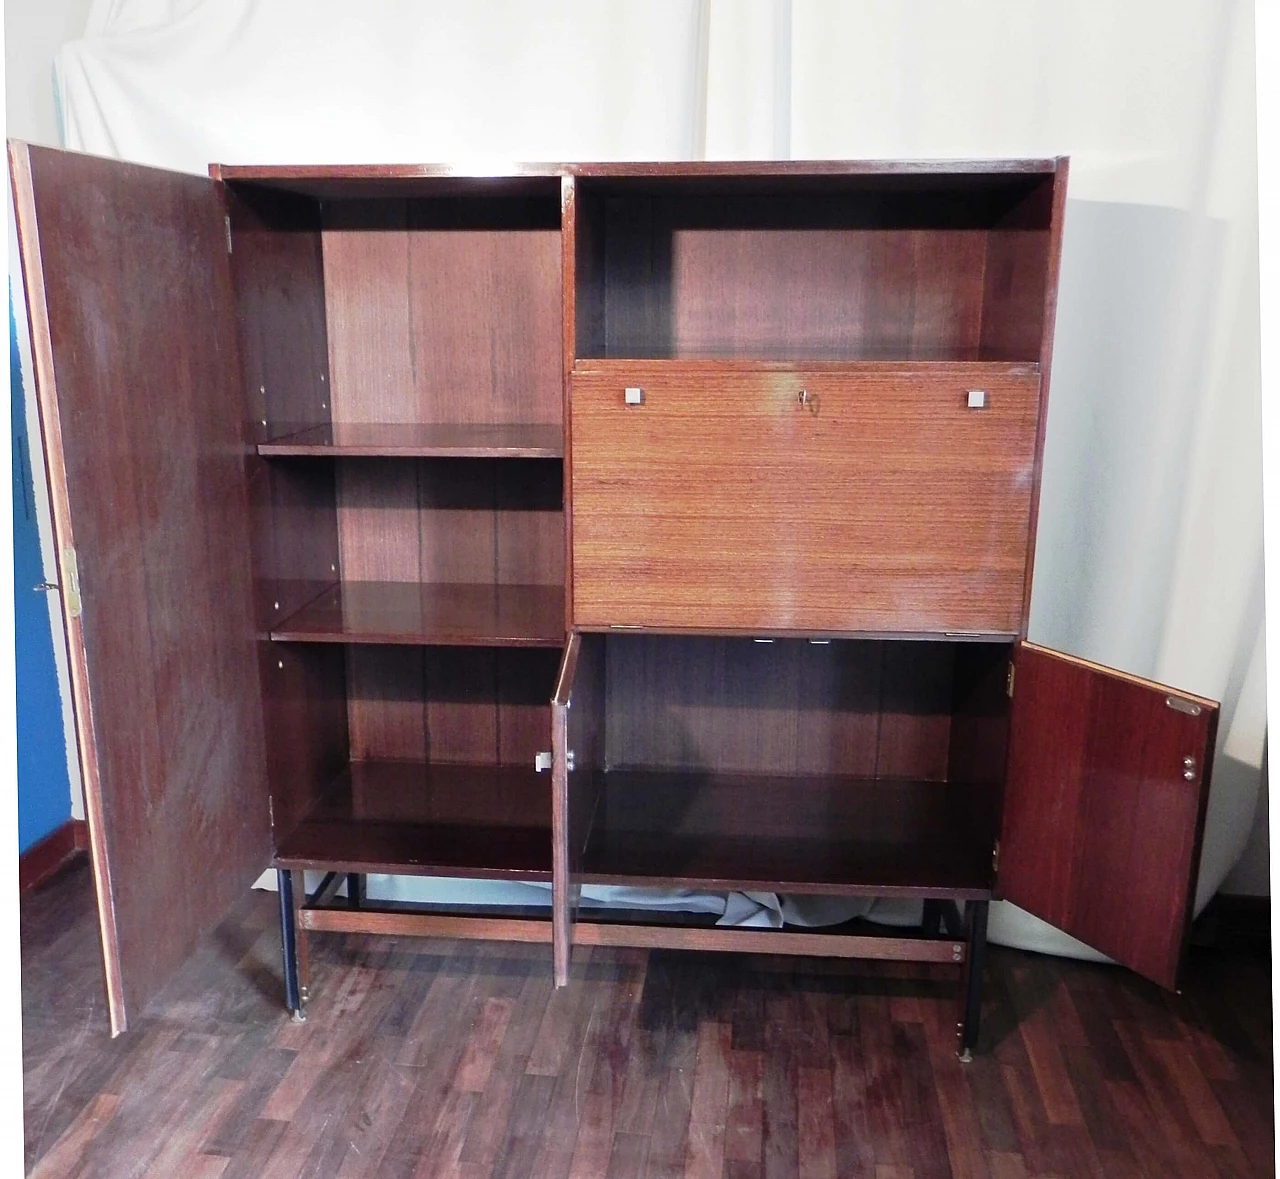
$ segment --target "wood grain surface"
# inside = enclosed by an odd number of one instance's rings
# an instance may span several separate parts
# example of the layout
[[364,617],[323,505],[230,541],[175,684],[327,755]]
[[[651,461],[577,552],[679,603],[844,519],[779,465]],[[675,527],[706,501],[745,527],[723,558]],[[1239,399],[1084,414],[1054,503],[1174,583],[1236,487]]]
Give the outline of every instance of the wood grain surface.
[[522,766],[433,764],[398,761],[354,761],[327,789],[320,801],[280,843],[276,858],[278,866],[344,871],[537,879],[551,879],[551,787],[549,775],[536,773],[532,757]]
[[333,390],[332,420],[341,423],[480,424],[560,424],[562,411],[562,301],[559,184],[553,200],[499,198],[489,201],[346,201],[326,204],[323,237],[327,318]]
[[559,648],[563,645],[563,593],[560,586],[438,583],[347,581],[325,593],[274,628],[271,637],[276,641],[484,646],[545,646]]
[[822,895],[918,896],[984,899],[990,895],[993,847],[998,827],[998,793],[993,787],[961,787],[903,779],[862,779],[842,777],[612,770],[605,773],[582,864],[583,882],[720,890],[749,890]]
[[[818,371],[603,362],[575,369],[572,393],[574,614],[578,627],[619,625],[813,631],[971,631],[1016,634],[1021,623],[1039,383],[1034,373],[995,365]],[[644,405],[627,406],[622,393],[630,385],[644,388]],[[987,392],[987,409],[966,408],[970,388]]]
[[469,1177],[601,1175],[610,1178],[707,1174],[725,1179],[849,1176],[853,1179],[1009,1179],[1053,1174],[1064,1179],[1227,1179],[1274,1174],[1273,1080],[1268,953],[1193,949],[1181,996],[1109,967],[991,948],[982,1038],[971,1064],[955,1059],[954,966],[578,946],[568,988],[552,988],[549,947],[376,936],[314,938],[309,1020],[295,1025],[279,1002],[279,943],[272,895],[249,894],[122,1040],[111,1041],[100,1024],[101,985],[89,875],[81,869],[23,898],[23,1066],[27,1170],[37,1179],[121,1179],[143,1175],[406,1179],[452,1171]]
[[[1037,360],[1044,285],[1033,290],[1037,274],[1043,283],[1049,228],[1048,205],[1036,195],[1052,191],[1052,179],[1038,176],[939,174],[926,179],[908,170],[801,176],[795,173],[707,176],[664,174],[574,178],[580,192],[578,261],[585,278],[575,355],[582,357],[841,359]],[[992,247],[998,295],[987,299],[986,281]],[[1030,298],[1032,315],[1014,301]]]
[[329,423],[298,428],[278,427],[270,441],[258,443],[257,451],[262,456],[359,457],[554,458],[563,456],[563,433],[559,425],[515,424]]
[[[612,634],[597,637],[608,646],[605,765],[612,768],[897,777],[946,781],[954,693],[964,690],[955,680],[956,650],[961,647],[987,650],[989,644],[783,639],[765,643],[741,638]],[[999,781],[1003,765],[984,780]]]
[[1017,655],[998,887],[999,894],[1165,987],[1176,986],[1191,917],[1218,716],[1215,703],[1024,643]]
[[[262,707],[254,648],[255,620],[235,306],[219,194],[208,180],[48,149],[14,145],[11,154],[39,404],[72,679],[76,732],[97,883],[112,1030],[120,1033],[270,860]],[[78,577],[82,613],[68,599]]]

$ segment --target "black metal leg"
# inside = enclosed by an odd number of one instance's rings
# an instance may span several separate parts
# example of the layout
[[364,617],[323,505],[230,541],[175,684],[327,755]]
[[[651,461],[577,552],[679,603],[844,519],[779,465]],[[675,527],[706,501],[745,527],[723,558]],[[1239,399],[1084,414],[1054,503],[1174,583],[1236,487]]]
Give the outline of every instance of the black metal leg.
[[277,874],[281,921],[283,967],[286,1003],[295,1020],[302,1021],[305,1017],[302,1005],[298,968],[297,937],[295,919],[293,877],[291,871],[278,869]]
[[923,903],[921,930],[922,936],[929,937],[938,937],[941,931],[943,919],[943,908],[944,902],[934,899],[925,899]]
[[965,1062],[970,1061],[979,1036],[986,951],[989,901],[971,901],[966,905],[967,947],[963,1015],[960,1031],[959,1058]]
[[358,873],[348,873],[347,878],[347,894],[350,907],[354,909],[360,909],[364,907],[365,901],[365,875]]

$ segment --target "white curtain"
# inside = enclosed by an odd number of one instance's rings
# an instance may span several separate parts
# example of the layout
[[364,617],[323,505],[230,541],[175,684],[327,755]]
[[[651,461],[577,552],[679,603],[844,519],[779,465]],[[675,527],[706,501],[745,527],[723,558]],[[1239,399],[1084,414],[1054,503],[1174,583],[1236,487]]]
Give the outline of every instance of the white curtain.
[[[1030,637],[1037,641],[1224,702],[1197,907],[1218,889],[1245,847],[1257,807],[1265,733],[1256,171],[1252,5],[1241,0],[1061,0],[645,0],[442,3],[315,0],[98,0],[85,39],[67,46],[56,61],[67,146],[202,173],[208,162],[388,162],[715,158],[995,157],[1070,154],[1071,167]],[[995,907],[993,938],[1068,953],[1081,948],[1008,905]]]

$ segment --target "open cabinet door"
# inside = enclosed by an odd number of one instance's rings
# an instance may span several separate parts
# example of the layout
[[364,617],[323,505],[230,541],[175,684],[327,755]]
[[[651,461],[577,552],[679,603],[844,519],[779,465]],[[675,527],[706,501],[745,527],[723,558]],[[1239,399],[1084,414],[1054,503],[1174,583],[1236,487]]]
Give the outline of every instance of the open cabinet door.
[[1218,714],[1216,703],[1024,642],[1016,652],[1009,753],[996,893],[1166,988],[1175,987],[1191,916]]
[[271,841],[253,615],[240,379],[233,296],[220,198],[211,180],[11,142],[10,157],[72,685],[74,714],[102,936],[111,1027],[117,1035],[270,861]]
[[553,942],[555,986],[567,986],[575,915],[581,886],[580,867],[595,810],[604,756],[605,635],[572,633],[566,647],[552,705],[553,807]]

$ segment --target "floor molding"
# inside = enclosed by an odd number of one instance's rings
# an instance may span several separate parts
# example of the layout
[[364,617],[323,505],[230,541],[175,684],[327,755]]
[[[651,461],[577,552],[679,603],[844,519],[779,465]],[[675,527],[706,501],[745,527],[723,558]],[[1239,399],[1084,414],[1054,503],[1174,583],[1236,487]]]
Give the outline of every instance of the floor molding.
[[84,820],[70,819],[20,855],[19,872],[20,891],[24,893],[38,886],[53,876],[77,854],[88,850],[89,845],[87,825]]

